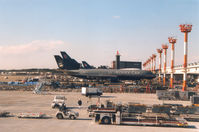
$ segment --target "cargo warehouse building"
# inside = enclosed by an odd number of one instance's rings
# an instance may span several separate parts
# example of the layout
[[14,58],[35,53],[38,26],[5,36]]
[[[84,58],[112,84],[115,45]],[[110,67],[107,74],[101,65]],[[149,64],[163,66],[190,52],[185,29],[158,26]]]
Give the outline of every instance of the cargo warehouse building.
[[[128,61],[120,61],[119,65],[119,69],[128,68],[136,68],[141,70],[142,68],[142,62],[138,62]],[[113,63],[112,66],[113,69],[117,69],[116,66],[116,65],[115,61],[111,62]]]
[[142,62],[138,62],[128,61],[120,61],[120,55],[118,51],[117,50],[116,59],[116,60],[112,62],[112,68],[115,69],[131,68],[133,68],[140,69],[141,71],[142,67]]

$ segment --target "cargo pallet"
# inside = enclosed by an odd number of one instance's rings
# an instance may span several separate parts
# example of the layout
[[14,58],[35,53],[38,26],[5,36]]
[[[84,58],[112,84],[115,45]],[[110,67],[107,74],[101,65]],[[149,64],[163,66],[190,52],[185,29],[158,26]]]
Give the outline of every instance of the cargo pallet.
[[16,116],[19,118],[33,118],[38,119],[39,118],[40,119],[47,118],[46,115],[47,114],[41,113],[21,113]]

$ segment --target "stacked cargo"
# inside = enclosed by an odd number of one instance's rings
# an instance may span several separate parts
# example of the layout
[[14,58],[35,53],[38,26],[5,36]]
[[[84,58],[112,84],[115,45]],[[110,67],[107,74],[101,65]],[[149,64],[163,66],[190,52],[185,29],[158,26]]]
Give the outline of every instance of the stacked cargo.
[[191,101],[193,105],[199,106],[199,95],[194,95],[193,97],[192,95]]
[[142,113],[146,112],[147,106],[143,104],[130,104],[132,103],[128,104],[128,110],[127,108],[128,112],[129,113]]
[[153,105],[152,110],[153,113],[165,113],[170,114],[170,112],[171,106],[165,105]]
[[156,93],[158,97],[159,100],[190,100],[190,98],[194,95],[196,95],[196,92],[189,91],[185,91],[171,90],[157,90]]

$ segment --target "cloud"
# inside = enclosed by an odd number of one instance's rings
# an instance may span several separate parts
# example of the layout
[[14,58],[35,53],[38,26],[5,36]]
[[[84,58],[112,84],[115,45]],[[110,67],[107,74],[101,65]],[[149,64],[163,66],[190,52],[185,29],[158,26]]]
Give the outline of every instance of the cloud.
[[12,45],[8,45],[0,46],[0,69],[13,69],[32,68],[57,68],[56,62],[55,61],[53,55],[58,54],[60,50],[64,50],[65,48],[69,46],[70,45],[64,42],[65,41],[57,40],[37,40],[24,44]]
[[116,19],[120,19],[120,16],[112,16],[112,18]]
[[0,46],[0,55],[21,55],[29,53],[34,53],[41,52],[50,51],[57,48],[58,47],[62,46],[63,44],[64,46],[64,42],[59,40],[55,41],[40,40],[36,40],[29,43],[25,44],[14,45],[10,45]]

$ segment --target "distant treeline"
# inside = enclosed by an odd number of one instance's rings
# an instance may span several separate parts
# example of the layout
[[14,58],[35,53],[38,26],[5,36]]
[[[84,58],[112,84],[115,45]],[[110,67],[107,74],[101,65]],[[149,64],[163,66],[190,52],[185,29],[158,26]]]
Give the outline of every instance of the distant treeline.
[[60,70],[56,69],[39,69],[33,68],[31,69],[22,69],[14,70],[16,69],[10,70],[0,70],[0,72],[45,72],[58,73],[64,73]]

